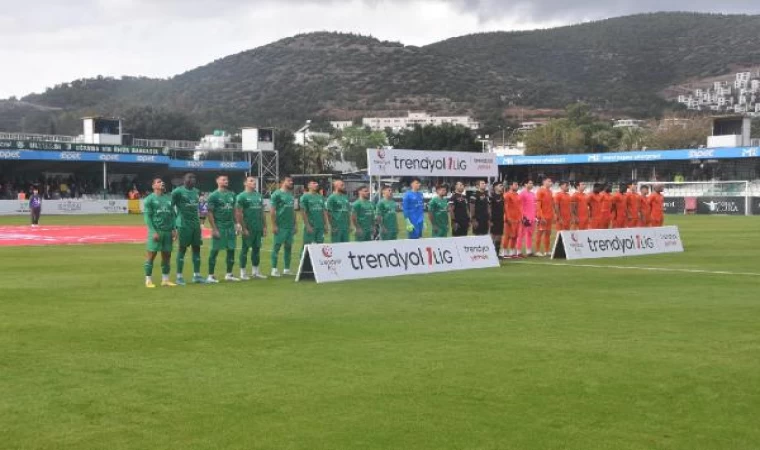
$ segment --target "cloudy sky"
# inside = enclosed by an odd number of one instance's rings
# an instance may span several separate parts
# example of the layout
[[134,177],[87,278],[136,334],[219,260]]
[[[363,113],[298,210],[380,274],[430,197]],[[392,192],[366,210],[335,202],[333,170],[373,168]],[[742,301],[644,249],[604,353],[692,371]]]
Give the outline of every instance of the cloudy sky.
[[422,45],[449,37],[483,31],[544,28],[590,20],[665,9],[735,13],[760,13],[760,3],[756,0],[582,0],[578,2],[561,0],[206,0],[0,0],[0,98],[24,95],[64,81],[99,75],[143,75],[157,77],[168,77],[207,63],[224,56],[259,46],[301,32],[331,30],[369,34],[379,38],[417,45]]

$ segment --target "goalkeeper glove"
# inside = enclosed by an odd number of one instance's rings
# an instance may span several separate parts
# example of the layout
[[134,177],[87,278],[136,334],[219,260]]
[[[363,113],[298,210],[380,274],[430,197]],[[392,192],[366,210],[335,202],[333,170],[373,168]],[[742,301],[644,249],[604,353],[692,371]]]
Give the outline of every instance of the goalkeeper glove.
[[414,226],[409,219],[406,219],[406,230],[407,232],[411,232],[414,231]]

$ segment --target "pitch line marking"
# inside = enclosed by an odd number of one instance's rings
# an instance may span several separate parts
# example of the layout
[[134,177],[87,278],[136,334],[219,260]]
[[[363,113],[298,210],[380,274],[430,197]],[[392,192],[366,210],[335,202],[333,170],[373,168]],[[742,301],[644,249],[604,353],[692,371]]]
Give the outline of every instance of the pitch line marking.
[[512,263],[525,265],[548,266],[571,267],[596,268],[627,270],[638,270],[664,272],[690,273],[695,274],[721,275],[748,276],[760,277],[760,273],[746,272],[716,271],[697,269],[688,269],[670,268],[652,267],[630,266],[608,265],[579,264],[565,263],[539,262],[521,261],[512,261]]

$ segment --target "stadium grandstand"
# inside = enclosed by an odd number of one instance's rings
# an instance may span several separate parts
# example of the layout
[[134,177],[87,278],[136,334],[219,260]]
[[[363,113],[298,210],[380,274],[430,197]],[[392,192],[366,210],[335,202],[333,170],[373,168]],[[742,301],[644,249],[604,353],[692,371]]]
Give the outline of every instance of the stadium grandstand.
[[83,134],[78,136],[64,136],[0,132],[0,200],[15,200],[29,194],[34,185],[46,199],[124,199],[135,194],[144,195],[149,192],[151,178],[159,175],[174,185],[180,185],[182,173],[192,171],[198,174],[199,189],[209,191],[214,189],[214,176],[219,173],[229,174],[233,188],[241,191],[244,176],[252,171],[262,179],[262,185],[277,179],[277,154],[274,150],[272,129],[244,129],[244,138],[258,139],[253,144],[235,143],[225,132],[216,132],[200,141],[186,141],[151,139],[136,139],[121,132],[122,128],[120,119],[92,117],[83,119]]
[[[557,180],[566,180],[573,186],[582,181],[588,186],[598,183],[607,183],[615,186],[632,181],[642,184],[661,184],[665,187],[664,196],[670,199],[668,213],[694,213],[760,214],[760,148],[748,147],[657,150],[611,153],[552,155],[530,156],[499,156],[500,176],[503,180],[536,180],[547,176]],[[730,202],[726,208],[708,206],[722,202]]]

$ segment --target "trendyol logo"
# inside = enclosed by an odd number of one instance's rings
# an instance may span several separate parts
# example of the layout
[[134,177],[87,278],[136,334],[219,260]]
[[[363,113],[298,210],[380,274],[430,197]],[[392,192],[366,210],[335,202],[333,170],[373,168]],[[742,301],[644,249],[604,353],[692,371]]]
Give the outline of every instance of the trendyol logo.
[[609,251],[625,253],[632,251],[652,249],[656,247],[655,240],[651,237],[637,234],[629,236],[618,236],[608,239],[597,239],[587,238],[589,249],[592,253],[601,252],[607,252]]
[[449,171],[458,172],[467,170],[467,160],[456,157],[414,157],[408,158],[393,156],[393,164],[395,169],[414,170],[432,173],[439,171]]
[[349,251],[348,256],[351,264],[351,268],[358,271],[368,269],[384,269],[388,268],[406,271],[421,267],[432,267],[442,265],[448,265],[454,263],[454,257],[452,251],[447,249],[428,247],[407,251],[401,251],[398,249],[389,252],[363,253],[354,253],[354,251]]
[[332,247],[327,246],[323,246],[321,251],[324,257],[327,258],[331,258],[333,255],[333,251]]

